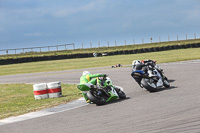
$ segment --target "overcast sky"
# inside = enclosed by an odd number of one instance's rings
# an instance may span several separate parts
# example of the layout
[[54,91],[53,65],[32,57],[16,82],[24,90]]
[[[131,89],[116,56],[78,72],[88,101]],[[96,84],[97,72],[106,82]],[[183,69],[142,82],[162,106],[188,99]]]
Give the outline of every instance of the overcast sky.
[[75,43],[76,48],[81,47],[83,42],[84,47],[90,47],[90,41],[93,46],[98,46],[98,41],[102,45],[107,43],[109,40],[110,45],[114,44],[116,40],[118,46],[125,43],[125,39],[127,44],[133,44],[133,40],[137,43],[142,43],[142,37],[144,41],[149,43],[152,36],[154,42],[159,41],[159,35],[162,42],[168,40],[168,36],[170,36],[170,40],[175,40],[178,34],[179,39],[186,39],[186,33],[188,38],[194,38],[194,34],[196,34],[197,38],[200,38],[200,0],[0,0],[0,49],[21,48],[64,44],[71,43]]

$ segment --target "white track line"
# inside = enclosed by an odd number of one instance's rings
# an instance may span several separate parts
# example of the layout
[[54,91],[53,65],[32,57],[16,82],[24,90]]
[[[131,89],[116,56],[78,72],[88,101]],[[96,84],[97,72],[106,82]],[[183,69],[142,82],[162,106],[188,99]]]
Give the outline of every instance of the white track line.
[[36,112],[32,112],[22,115],[14,117],[10,117],[5,119],[0,120],[0,126],[3,125],[7,124],[21,121],[35,118],[43,116],[45,116],[61,112],[73,109],[87,105],[89,104],[87,103],[86,102],[84,98],[81,98],[75,101],[73,101],[69,103],[60,105],[55,107],[49,108]]

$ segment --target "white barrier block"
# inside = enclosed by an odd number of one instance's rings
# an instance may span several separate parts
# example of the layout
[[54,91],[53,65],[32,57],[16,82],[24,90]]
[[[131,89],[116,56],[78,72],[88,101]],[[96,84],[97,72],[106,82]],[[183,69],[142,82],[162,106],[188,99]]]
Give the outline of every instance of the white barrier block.
[[61,97],[62,96],[61,83],[60,81],[56,81],[58,82],[53,82],[47,83],[47,87],[49,98],[54,98]]
[[34,95],[35,99],[44,99],[48,98],[48,93],[46,83],[41,83],[39,84],[34,84],[33,87]]

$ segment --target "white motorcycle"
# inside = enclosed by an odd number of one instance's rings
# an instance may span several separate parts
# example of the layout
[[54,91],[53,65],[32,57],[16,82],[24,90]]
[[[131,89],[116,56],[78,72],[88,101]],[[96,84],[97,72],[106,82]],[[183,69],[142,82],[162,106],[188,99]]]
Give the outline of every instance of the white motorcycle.
[[147,70],[146,74],[145,72],[141,70],[137,70],[132,72],[131,75],[143,89],[143,87],[146,89],[151,92],[154,92],[163,87],[169,88],[170,87],[170,83],[169,83],[167,78],[164,74],[163,70],[156,64],[154,67],[150,65],[147,65],[148,72]]

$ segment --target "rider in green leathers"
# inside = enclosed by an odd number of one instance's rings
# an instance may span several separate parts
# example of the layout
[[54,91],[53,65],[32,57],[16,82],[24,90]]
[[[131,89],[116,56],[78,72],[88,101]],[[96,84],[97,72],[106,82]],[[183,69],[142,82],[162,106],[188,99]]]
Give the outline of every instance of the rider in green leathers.
[[[88,71],[84,71],[81,77],[80,78],[80,84],[87,83],[93,83],[91,84],[96,85],[97,83],[97,81],[96,77],[104,77],[107,75],[105,74],[92,74]],[[86,102],[90,103],[90,101],[88,99],[86,94],[82,92],[83,95],[86,101]]]

